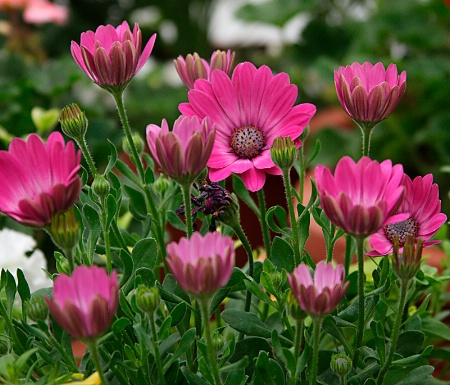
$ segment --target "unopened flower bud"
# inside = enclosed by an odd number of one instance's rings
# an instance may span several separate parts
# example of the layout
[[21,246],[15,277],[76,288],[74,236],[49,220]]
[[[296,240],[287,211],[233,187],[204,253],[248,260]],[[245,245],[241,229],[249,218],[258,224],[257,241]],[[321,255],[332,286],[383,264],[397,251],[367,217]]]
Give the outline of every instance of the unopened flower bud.
[[352,360],[348,356],[343,353],[339,353],[337,354],[333,354],[331,358],[331,362],[330,364],[331,368],[335,374],[342,378],[344,378],[350,371],[352,367]]
[[399,251],[400,247],[399,242],[399,237],[395,236],[393,240],[393,252],[392,256],[393,260],[393,270],[397,277],[403,280],[407,280],[412,279],[420,268],[422,253],[423,241],[420,237],[416,239],[412,234],[407,234],[403,249],[403,253],[399,256]]
[[84,112],[81,111],[80,107],[76,104],[70,104],[62,109],[60,119],[59,119],[61,126],[63,132],[70,137],[79,141],[83,140],[87,130],[88,125],[88,121]]
[[163,174],[160,174],[153,184],[154,189],[158,192],[161,197],[164,196],[164,195],[169,188],[171,184],[170,180]]
[[71,271],[70,266],[68,261],[62,254],[57,252],[54,256],[55,256],[56,264],[56,269],[58,273],[63,274],[70,275],[71,273]]
[[272,160],[280,169],[285,170],[290,169],[293,165],[295,161],[297,149],[294,142],[290,137],[279,137],[274,140],[272,147],[270,151]]
[[110,185],[108,181],[105,176],[101,175],[96,175],[93,182],[91,187],[96,195],[102,200],[106,198],[108,196],[110,189]]
[[71,249],[76,246],[79,240],[80,234],[80,227],[76,215],[74,207],[73,206],[65,211],[55,213],[52,217],[51,223],[48,230],[54,243],[58,246],[63,250]]
[[239,210],[239,204],[237,196],[233,193],[229,193],[227,190],[223,190],[227,193],[222,199],[223,205],[222,205],[217,217],[219,221],[223,222],[223,223],[231,226],[236,223],[239,223],[240,219]]
[[149,288],[148,286],[142,284],[137,287],[136,293],[136,303],[138,307],[141,311],[150,315],[154,315],[153,314],[159,305],[159,300],[160,298],[159,293],[156,287]]
[[31,297],[29,301],[26,302],[26,308],[27,316],[33,321],[37,322],[41,320],[43,321],[47,319],[49,311],[48,312],[48,307],[43,296],[37,296],[35,297]]
[[[140,135],[137,133],[133,133],[132,136],[132,140],[138,154],[142,154],[142,153],[144,149],[144,142]],[[123,137],[122,144],[122,148],[124,152],[128,155],[131,155],[130,147],[129,142],[127,137]]]
[[217,330],[215,331],[214,331],[212,335],[213,345],[216,352],[220,351],[224,346],[225,344],[225,339],[221,333],[220,334]]
[[303,320],[307,317],[307,313],[301,309],[299,305],[297,300],[293,294],[290,290],[287,297],[287,305],[289,314],[296,320],[302,321]]

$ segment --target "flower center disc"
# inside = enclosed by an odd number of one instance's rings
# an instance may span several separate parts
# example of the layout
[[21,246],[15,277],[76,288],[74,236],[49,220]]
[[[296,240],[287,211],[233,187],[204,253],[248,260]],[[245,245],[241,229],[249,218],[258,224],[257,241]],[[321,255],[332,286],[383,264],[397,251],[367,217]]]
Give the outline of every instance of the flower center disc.
[[397,235],[399,238],[399,246],[402,248],[406,240],[406,236],[409,234],[417,237],[419,229],[418,223],[412,218],[408,218],[407,220],[400,222],[387,225],[384,228],[384,232],[387,238],[393,243],[394,237]]
[[257,156],[261,153],[263,148],[265,144],[265,137],[264,133],[257,128],[253,126],[244,126],[235,130],[231,136],[230,145],[234,153],[240,158],[251,159]]

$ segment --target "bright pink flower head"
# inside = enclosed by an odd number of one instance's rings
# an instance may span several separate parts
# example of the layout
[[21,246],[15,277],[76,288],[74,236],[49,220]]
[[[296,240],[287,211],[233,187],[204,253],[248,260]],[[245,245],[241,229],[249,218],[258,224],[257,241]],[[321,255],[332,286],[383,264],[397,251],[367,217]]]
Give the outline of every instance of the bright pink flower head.
[[149,57],[152,51],[156,37],[154,33],[142,51],[142,34],[137,22],[134,26],[133,32],[131,31],[128,23],[125,21],[115,29],[112,25],[100,26],[94,31],[88,31],[81,34],[80,45],[72,40],[71,47],[72,56],[78,65],[90,78],[93,81],[101,87],[111,91],[123,90],[131,80],[139,71],[143,66]]
[[52,23],[62,25],[66,23],[68,19],[69,12],[67,7],[44,0],[34,0],[29,2],[28,6],[25,8],[23,16],[24,21],[30,24],[36,24],[38,25],[48,23]]
[[258,191],[265,185],[266,173],[280,175],[281,171],[272,161],[270,151],[275,138],[289,136],[293,141],[300,136],[316,110],[315,106],[307,103],[294,106],[298,95],[298,88],[290,82],[289,76],[285,73],[273,74],[268,66],[257,68],[251,63],[245,62],[236,65],[231,80],[224,71],[216,70],[212,72],[210,81],[201,78],[195,82],[194,87],[188,94],[189,103],[180,104],[179,109],[184,115],[197,116],[201,119],[207,116],[216,124],[216,138],[213,150],[208,163],[210,180],[214,182],[221,181],[233,173],[240,174],[247,189],[251,191]]
[[374,250],[367,254],[373,256],[386,255],[392,253],[394,236],[399,236],[399,254],[403,254],[403,246],[406,240],[406,236],[410,234],[423,240],[423,247],[427,247],[439,243],[439,241],[428,241],[436,233],[445,222],[447,218],[445,214],[441,213],[441,202],[439,199],[439,189],[437,184],[433,183],[433,177],[430,173],[423,178],[419,176],[412,180],[405,174],[403,179],[403,183],[406,189],[405,197],[397,211],[399,213],[407,214],[407,218],[402,221],[392,222],[381,229],[370,237],[370,244]]
[[178,74],[185,85],[190,89],[194,88],[195,81],[200,78],[210,80],[210,76],[213,70],[218,69],[222,70],[230,76],[235,56],[235,53],[229,50],[226,52],[218,50],[213,52],[210,63],[200,57],[197,53],[189,54],[184,58],[180,55],[174,62],[175,67]]
[[161,127],[153,124],[148,125],[146,131],[147,141],[151,152],[154,158],[164,172],[179,183],[192,183],[204,168],[210,156],[214,144],[215,132],[215,127],[210,125],[210,120],[206,117],[201,123],[197,117],[181,116],[175,121],[173,131],[169,131],[167,121],[163,119]]
[[363,156],[356,164],[350,157],[345,156],[338,163],[333,176],[329,169],[320,165],[315,168],[315,178],[323,210],[331,222],[349,234],[360,236],[367,236],[376,232],[386,224],[406,219],[407,215],[401,214],[393,216],[401,203],[405,193],[402,183],[403,173],[403,168],[400,164],[392,166],[390,159],[379,163]]
[[118,305],[118,295],[119,287],[114,270],[110,277],[105,270],[97,266],[88,267],[86,266],[79,266],[74,271],[71,277],[64,274],[59,275],[54,282],[52,299],[45,298],[50,311],[57,323],[68,333],[74,338],[83,339],[91,339],[96,337],[103,333],[110,325],[117,309]]
[[225,236],[218,232],[208,233],[203,237],[196,231],[191,238],[181,238],[178,243],[174,242],[170,243],[167,247],[167,263],[170,270],[179,284],[185,291],[198,296],[209,296],[228,282],[235,264],[235,256],[233,240],[229,237]]
[[44,227],[50,223],[53,215],[58,212],[68,210],[77,200],[81,190],[81,181],[77,173],[80,168],[81,152],[75,150],[74,142],[68,142],[66,146],[63,137],[59,132],[52,132],[45,145],[40,137],[35,134],[31,134],[26,141],[19,138],[12,139],[8,151],[0,151],[0,212],[1,212],[24,224],[36,227]]
[[344,283],[344,266],[338,265],[335,270],[332,265],[322,261],[318,263],[314,272],[314,278],[312,278],[309,268],[306,264],[301,264],[294,270],[292,274],[288,274],[288,280],[293,294],[297,300],[301,308],[307,313],[314,316],[322,316],[331,313],[338,305],[344,296],[350,282]]
[[334,78],[337,95],[342,106],[349,116],[358,122],[373,123],[377,123],[383,120],[389,116],[398,104],[406,90],[406,73],[404,70],[399,76],[396,65],[390,64],[386,70],[381,62],[374,65],[368,62],[362,64],[358,63],[354,63],[345,67],[340,67],[334,74]]

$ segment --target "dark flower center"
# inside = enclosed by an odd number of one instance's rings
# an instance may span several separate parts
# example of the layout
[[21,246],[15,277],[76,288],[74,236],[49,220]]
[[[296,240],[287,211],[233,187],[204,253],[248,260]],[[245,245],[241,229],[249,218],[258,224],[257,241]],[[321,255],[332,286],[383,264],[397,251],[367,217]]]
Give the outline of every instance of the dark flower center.
[[230,145],[234,153],[240,158],[251,159],[257,156],[261,153],[263,148],[265,144],[265,137],[264,133],[257,128],[253,126],[244,126],[235,130],[231,136]]
[[397,235],[399,238],[399,246],[402,248],[406,240],[406,236],[409,234],[417,237],[419,229],[418,223],[412,218],[408,218],[407,220],[400,222],[387,225],[384,228],[384,233],[391,243],[393,243],[394,237]]

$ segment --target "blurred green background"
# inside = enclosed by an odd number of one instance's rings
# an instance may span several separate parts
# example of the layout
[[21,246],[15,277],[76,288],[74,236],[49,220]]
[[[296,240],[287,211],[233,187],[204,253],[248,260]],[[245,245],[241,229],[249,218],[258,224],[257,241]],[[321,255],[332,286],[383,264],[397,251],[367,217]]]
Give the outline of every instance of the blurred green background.
[[[149,63],[131,83],[126,92],[126,107],[132,127],[144,136],[146,124],[159,124],[164,117],[171,123],[178,117],[178,104],[187,100],[186,90],[178,80],[172,62],[177,56],[195,52],[208,59],[214,49],[231,49],[236,51],[236,63],[247,60],[257,65],[267,64],[276,72],[285,71],[299,88],[299,101],[317,104],[318,112],[312,123],[311,136],[306,145],[309,152],[316,138],[321,140],[322,150],[315,163],[324,163],[331,167],[345,153],[357,158],[360,153],[360,134],[342,111],[334,90],[333,71],[355,61],[395,63],[401,71],[407,71],[407,92],[395,112],[375,129],[370,156],[379,160],[390,158],[395,163],[402,163],[410,177],[432,173],[440,188],[445,211],[450,218],[450,177],[445,165],[450,165],[450,6],[443,0],[271,0],[250,2],[227,0],[208,1],[204,0],[74,0],[63,2],[71,9],[67,25],[60,26],[49,24],[40,26],[20,25],[21,33],[2,34],[0,38],[0,109],[1,147],[6,149],[11,136],[18,136],[37,131],[31,115],[33,107],[60,109],[70,103],[77,102],[86,112],[90,122],[88,141],[99,164],[105,161],[109,149],[105,137],[120,146],[122,134],[111,96],[93,84],[74,62],[70,53],[70,40],[79,41],[80,33],[103,24],[119,25],[124,19],[130,23],[139,22],[145,41],[156,31],[158,37]],[[227,43],[227,38],[235,27],[227,22],[223,12],[226,7],[235,9],[234,18],[251,33],[234,31],[239,38]],[[1,21],[5,26],[10,21],[8,14],[2,13]],[[274,38],[260,32],[261,25],[265,25]]]

